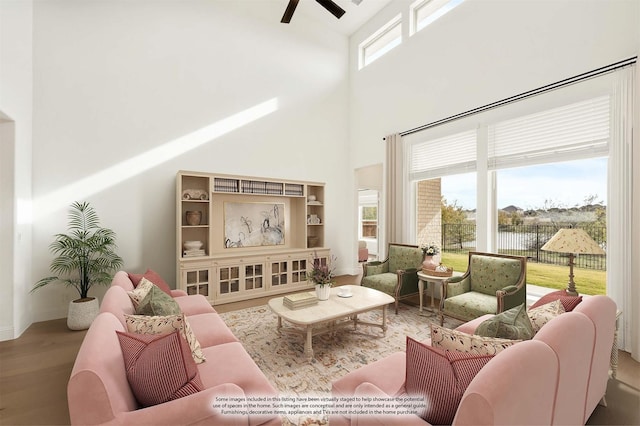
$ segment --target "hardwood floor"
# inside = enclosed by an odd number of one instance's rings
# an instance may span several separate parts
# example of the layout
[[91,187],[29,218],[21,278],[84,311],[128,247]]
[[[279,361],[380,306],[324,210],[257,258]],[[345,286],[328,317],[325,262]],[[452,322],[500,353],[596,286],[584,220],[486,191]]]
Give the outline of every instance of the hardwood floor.
[[[0,425],[61,425],[70,423],[67,405],[66,388],[76,354],[87,331],[72,331],[67,328],[65,319],[34,323],[20,338],[9,341],[0,342]],[[607,395],[608,407],[598,406],[587,424],[640,424],[640,364],[632,359],[629,353],[620,351],[618,377],[614,380],[610,380]],[[217,306],[216,311],[225,312],[265,304],[268,298],[263,298]],[[337,284],[354,283],[352,277],[341,277]]]

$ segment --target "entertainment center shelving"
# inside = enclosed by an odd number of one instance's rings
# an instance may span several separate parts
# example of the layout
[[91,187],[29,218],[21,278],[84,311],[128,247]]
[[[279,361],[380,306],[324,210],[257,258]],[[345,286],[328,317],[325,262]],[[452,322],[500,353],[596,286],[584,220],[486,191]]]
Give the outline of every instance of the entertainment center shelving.
[[[312,288],[306,277],[314,253],[324,262],[328,261],[331,251],[324,246],[325,240],[324,208],[325,190],[323,183],[299,181],[289,181],[201,172],[178,171],[176,184],[177,278],[178,287],[190,294],[202,294],[213,305]],[[200,241],[202,246],[184,247],[187,241]]]

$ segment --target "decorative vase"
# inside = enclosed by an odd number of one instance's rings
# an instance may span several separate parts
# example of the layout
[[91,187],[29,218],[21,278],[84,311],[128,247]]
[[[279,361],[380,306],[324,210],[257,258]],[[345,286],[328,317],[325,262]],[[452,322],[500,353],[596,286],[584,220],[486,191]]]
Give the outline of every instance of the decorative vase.
[[431,270],[435,270],[438,265],[439,267],[439,262],[434,258],[437,256],[429,255],[425,255],[422,264],[422,269]]
[[70,302],[68,310],[67,323],[68,328],[72,330],[87,330],[99,312],[99,303],[97,298],[90,297],[92,298],[78,299]]
[[330,295],[331,288],[331,284],[316,284],[315,286],[316,294],[319,300],[323,301],[324,300],[328,300]]
[[195,226],[200,225],[201,221],[202,215],[201,211],[187,211],[186,214],[186,218],[187,224],[191,226]]

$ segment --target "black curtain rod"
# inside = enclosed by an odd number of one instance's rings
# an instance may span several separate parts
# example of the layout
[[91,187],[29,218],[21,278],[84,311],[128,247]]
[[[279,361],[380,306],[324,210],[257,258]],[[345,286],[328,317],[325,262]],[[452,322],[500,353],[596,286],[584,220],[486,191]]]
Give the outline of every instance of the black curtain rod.
[[459,119],[502,106],[556,89],[565,86],[589,79],[636,63],[638,57],[636,56],[584,73],[519,94],[479,107],[442,119],[405,131],[400,132],[400,136],[404,136],[412,134]]

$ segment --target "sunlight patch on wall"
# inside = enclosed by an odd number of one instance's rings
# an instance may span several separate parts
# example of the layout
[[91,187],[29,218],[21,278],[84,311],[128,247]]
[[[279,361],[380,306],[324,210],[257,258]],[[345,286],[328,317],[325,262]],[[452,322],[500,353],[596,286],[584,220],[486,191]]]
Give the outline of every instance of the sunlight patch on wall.
[[[278,109],[278,98],[273,98],[185,135],[91,175],[33,200],[33,220],[37,220],[65,206],[75,200],[80,200],[117,184],[216,139],[223,135],[272,113]],[[25,214],[24,218],[30,216]]]

